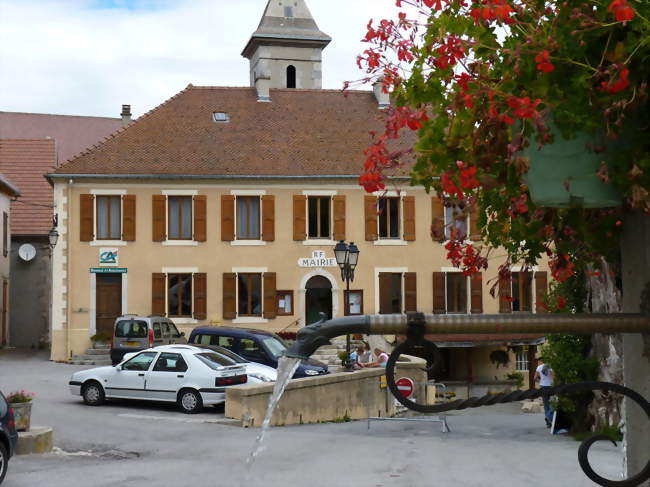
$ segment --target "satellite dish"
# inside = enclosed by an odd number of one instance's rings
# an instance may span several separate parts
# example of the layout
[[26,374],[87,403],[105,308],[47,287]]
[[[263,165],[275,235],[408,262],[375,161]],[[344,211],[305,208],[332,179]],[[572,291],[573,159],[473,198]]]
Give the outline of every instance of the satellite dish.
[[32,244],[26,243],[19,246],[18,254],[21,259],[26,262],[33,260],[36,255],[36,249]]

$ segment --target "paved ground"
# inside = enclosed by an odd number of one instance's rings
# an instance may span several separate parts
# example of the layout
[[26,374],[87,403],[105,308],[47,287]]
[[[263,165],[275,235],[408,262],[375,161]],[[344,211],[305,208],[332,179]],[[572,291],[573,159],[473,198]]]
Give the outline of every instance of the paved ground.
[[[195,416],[184,415],[171,406],[142,403],[114,402],[99,408],[85,407],[79,398],[69,394],[67,384],[70,374],[81,367],[48,362],[44,355],[0,351],[0,390],[26,389],[37,393],[33,409],[33,424],[54,426],[56,447],[62,449],[60,453],[13,457],[3,487],[99,487],[156,485],[163,486],[283,487],[289,485],[316,487],[427,487],[447,484],[459,487],[506,485],[577,487],[594,485],[583,475],[577,463],[577,443],[570,438],[548,435],[541,415],[521,414],[513,404],[453,414],[449,419],[451,433],[442,435],[439,424],[374,422],[368,431],[366,421],[273,428],[247,482],[245,460],[259,431],[221,424],[223,410],[212,409]],[[622,464],[622,455],[613,447],[598,445],[591,457],[599,472],[616,479]]]

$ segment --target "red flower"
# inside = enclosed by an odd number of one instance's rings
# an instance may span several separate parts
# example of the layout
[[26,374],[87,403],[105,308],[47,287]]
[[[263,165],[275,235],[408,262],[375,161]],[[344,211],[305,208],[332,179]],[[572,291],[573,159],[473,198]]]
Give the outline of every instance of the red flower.
[[382,181],[382,176],[377,173],[370,173],[366,172],[360,176],[359,180],[359,184],[364,187],[366,192],[371,193],[383,190],[386,187]]
[[601,89],[611,94],[617,93],[625,89],[629,86],[629,78],[628,80],[629,73],[629,69],[623,69],[621,72],[618,80],[614,82],[610,81],[609,83],[601,82]]
[[550,62],[549,57],[549,51],[545,50],[536,56],[535,60],[537,64],[537,69],[544,72],[552,72],[556,67]]
[[627,0],[613,0],[609,6],[608,11],[614,14],[617,21],[624,22],[632,20],[635,16],[635,10],[629,5]]
[[516,117],[524,119],[525,118],[539,118],[540,115],[536,108],[541,102],[541,99],[536,99],[533,103],[529,97],[518,98],[513,96],[510,96],[507,101],[508,105],[513,109],[513,113]]

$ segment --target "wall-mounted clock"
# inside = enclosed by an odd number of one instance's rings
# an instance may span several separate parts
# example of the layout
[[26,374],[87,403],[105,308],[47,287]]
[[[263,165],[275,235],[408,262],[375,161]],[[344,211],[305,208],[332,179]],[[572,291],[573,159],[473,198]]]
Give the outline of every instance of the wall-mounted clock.
[[36,249],[32,244],[26,243],[19,246],[18,254],[21,259],[26,262],[33,260],[36,255]]

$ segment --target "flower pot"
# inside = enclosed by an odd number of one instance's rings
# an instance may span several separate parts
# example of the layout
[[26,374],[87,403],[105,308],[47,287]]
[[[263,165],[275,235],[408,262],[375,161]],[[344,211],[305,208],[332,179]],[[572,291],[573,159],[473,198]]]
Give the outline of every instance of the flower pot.
[[31,413],[32,401],[16,403],[10,403],[9,406],[13,409],[14,413],[14,417],[17,431],[27,431],[30,429]]
[[531,139],[530,145],[521,153],[529,159],[529,170],[525,178],[533,202],[541,206],[559,208],[578,206],[585,208],[602,208],[619,206],[622,202],[621,196],[612,184],[605,183],[596,175],[602,163],[614,150],[612,142],[608,142],[609,152],[596,153],[591,147],[599,145],[598,138],[585,133],[579,133],[572,139],[566,140],[552,123],[548,125],[554,137],[554,142],[543,146],[539,150],[537,143]]

